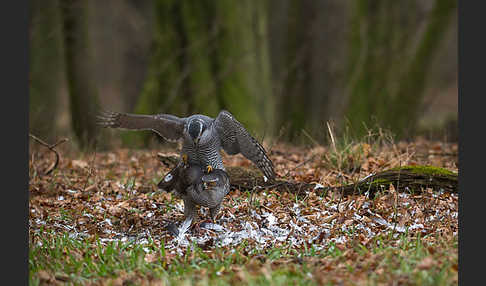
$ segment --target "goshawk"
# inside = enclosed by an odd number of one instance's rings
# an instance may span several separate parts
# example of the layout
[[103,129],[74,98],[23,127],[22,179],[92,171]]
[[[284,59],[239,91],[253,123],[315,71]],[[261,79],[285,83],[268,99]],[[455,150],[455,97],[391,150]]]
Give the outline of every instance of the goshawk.
[[222,110],[215,119],[204,115],[197,114],[182,118],[168,114],[146,115],[113,112],[109,111],[102,112],[98,117],[100,125],[104,127],[117,128],[132,130],[151,130],[155,132],[166,140],[171,142],[183,140],[181,156],[185,164],[204,166],[208,173],[215,169],[225,170],[220,152],[222,148],[227,154],[232,155],[240,153],[255,164],[263,173],[266,179],[273,180],[275,176],[273,164],[262,145],[254,138],[232,114],[227,111]]

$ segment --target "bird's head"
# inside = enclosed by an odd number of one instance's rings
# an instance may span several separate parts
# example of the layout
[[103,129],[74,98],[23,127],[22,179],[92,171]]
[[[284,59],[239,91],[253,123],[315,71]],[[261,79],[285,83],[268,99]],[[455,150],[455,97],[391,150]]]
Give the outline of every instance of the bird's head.
[[193,141],[194,145],[198,145],[207,127],[203,120],[196,118],[195,119],[191,119],[188,124],[187,129],[190,136]]

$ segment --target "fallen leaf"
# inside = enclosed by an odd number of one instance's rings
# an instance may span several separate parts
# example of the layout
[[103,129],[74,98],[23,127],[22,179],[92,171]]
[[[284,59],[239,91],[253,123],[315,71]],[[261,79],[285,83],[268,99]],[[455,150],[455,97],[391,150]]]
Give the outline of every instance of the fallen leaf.
[[75,168],[80,168],[82,169],[88,167],[88,163],[86,161],[78,160],[72,160],[72,166]]
[[421,270],[424,270],[429,269],[434,266],[435,262],[435,261],[432,257],[428,256],[427,256],[422,261],[418,263],[417,268]]
[[154,252],[152,253],[147,253],[144,258],[144,260],[148,263],[153,263],[157,261],[159,256],[158,253]]

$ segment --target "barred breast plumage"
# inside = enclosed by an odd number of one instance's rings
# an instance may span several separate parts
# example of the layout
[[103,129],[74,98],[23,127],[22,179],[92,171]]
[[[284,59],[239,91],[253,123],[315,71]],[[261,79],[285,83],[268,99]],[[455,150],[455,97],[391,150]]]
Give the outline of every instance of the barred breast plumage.
[[188,158],[189,165],[196,164],[203,166],[211,165],[214,169],[218,169],[225,170],[220,152],[221,146],[220,142],[219,137],[215,136],[210,136],[209,141],[195,146],[190,140],[184,140],[183,147],[182,145],[181,155],[187,154]]

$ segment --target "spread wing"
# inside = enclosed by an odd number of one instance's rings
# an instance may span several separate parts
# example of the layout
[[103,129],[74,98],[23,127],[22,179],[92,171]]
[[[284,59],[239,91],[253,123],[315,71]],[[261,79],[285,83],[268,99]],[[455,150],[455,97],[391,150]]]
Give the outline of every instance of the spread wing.
[[223,149],[227,153],[231,155],[240,153],[255,164],[263,173],[268,179],[274,179],[275,177],[274,167],[272,162],[266,153],[263,147],[255,138],[251,136],[241,123],[236,120],[228,111],[222,110],[215,119],[214,123],[213,123],[219,135]]
[[185,118],[180,118],[176,116],[167,114],[147,115],[132,114],[107,111],[103,111],[97,116],[98,124],[106,128],[116,128],[132,130],[150,130],[156,133],[168,141],[174,142],[183,137]]

